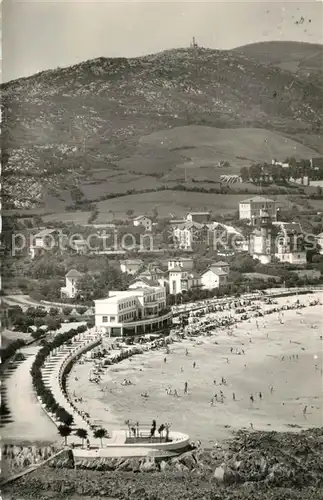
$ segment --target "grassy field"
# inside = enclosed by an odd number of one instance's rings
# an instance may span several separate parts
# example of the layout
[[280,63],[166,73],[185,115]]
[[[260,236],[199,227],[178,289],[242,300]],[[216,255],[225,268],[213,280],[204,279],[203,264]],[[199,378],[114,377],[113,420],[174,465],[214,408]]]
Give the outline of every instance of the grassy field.
[[66,223],[71,222],[75,224],[86,224],[91,214],[91,212],[83,211],[67,212],[61,211],[63,212],[60,212],[48,215],[41,217],[44,222],[44,223],[49,222],[58,221]]
[[231,166],[226,173],[234,173],[243,166],[249,166],[253,162],[270,162],[274,158],[283,160],[290,155],[299,158],[308,158],[318,156],[313,150],[281,134],[264,129],[256,128],[237,128],[225,129],[202,126],[190,125],[159,131],[142,137],[140,143],[158,150],[175,151],[181,154],[183,160],[176,167],[191,169],[203,167],[211,167],[215,169],[220,161],[228,161]]
[[[153,209],[157,208],[159,216],[166,217],[171,213],[178,217],[185,215],[188,211],[205,210],[210,210],[215,214],[231,213],[238,210],[238,205],[241,200],[251,197],[251,195],[241,194],[232,194],[228,195],[222,194],[210,194],[194,192],[168,191],[155,192],[131,195],[96,203],[100,214],[97,223],[103,222],[113,217],[117,218],[126,216],[127,210],[132,209],[137,215],[146,213],[151,214]],[[288,201],[286,196],[275,196],[279,206],[288,206]]]

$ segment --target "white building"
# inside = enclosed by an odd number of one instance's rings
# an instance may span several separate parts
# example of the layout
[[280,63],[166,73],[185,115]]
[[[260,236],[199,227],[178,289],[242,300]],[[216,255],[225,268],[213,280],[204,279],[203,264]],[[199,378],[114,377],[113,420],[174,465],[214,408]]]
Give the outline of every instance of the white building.
[[74,269],[71,269],[65,276],[65,287],[61,287],[61,296],[64,297],[70,298],[74,298],[77,292],[77,284],[79,280],[83,277],[83,274],[78,271]]
[[191,222],[204,223],[208,223],[211,219],[211,212],[209,211],[205,211],[207,212],[191,212],[186,215],[186,221]]
[[129,260],[120,261],[120,270],[124,273],[130,274],[132,275],[137,274],[144,264],[144,261],[140,259],[127,259]]
[[178,248],[182,250],[191,250],[197,246],[208,246],[210,241],[210,235],[208,225],[195,222],[191,222],[187,221],[187,222],[173,226],[173,237],[174,245]]
[[275,243],[275,256],[279,261],[291,264],[302,265],[307,264],[306,252],[304,249],[304,234],[301,225],[296,222],[291,223],[285,222],[274,222],[273,224],[278,230]]
[[188,271],[184,270],[180,267],[173,267],[169,272],[169,288],[170,294],[174,294],[174,295],[185,292],[193,288],[197,288],[201,286],[201,278],[199,274],[193,271]]
[[257,219],[261,217],[261,212],[266,211],[273,222],[276,220],[276,205],[273,199],[266,198],[257,196],[252,198],[244,200],[239,203],[239,220],[247,220],[251,221]]
[[139,227],[137,226],[142,226],[147,231],[151,231],[152,229],[152,220],[146,216],[144,215],[140,215],[133,220],[133,225]]
[[60,240],[62,233],[59,229],[44,229],[39,232],[31,237],[30,241],[29,252],[30,256],[32,259],[42,254],[46,251],[49,251],[55,248],[59,248],[59,244],[64,244]]
[[217,267],[211,266],[201,275],[201,284],[203,289],[208,289],[210,290],[215,288],[219,288],[226,285],[228,281],[228,273]]
[[130,289],[126,291],[110,291],[108,297],[104,299],[95,300],[95,326],[105,333],[112,337],[131,336],[155,332],[168,328],[172,323],[172,313],[170,308],[166,306],[166,291],[164,287],[156,286],[146,286],[144,287]]
[[168,271],[169,271],[175,268],[181,268],[184,270],[192,270],[194,266],[194,262],[192,258],[186,257],[181,257],[177,258],[173,258],[173,259],[168,261]]
[[229,266],[228,262],[222,261],[215,261],[217,262],[213,262],[210,267],[215,268],[217,268],[223,271],[227,274],[229,274],[230,268],[230,264]]
[[319,249],[319,253],[322,254],[323,254],[323,233],[321,233],[316,236],[316,242],[319,246],[320,247]]

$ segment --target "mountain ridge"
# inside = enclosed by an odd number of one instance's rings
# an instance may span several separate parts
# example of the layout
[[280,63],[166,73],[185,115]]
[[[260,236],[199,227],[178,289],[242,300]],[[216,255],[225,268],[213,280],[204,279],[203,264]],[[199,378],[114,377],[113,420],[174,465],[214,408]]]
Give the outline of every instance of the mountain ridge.
[[[169,50],[136,58],[97,58],[65,68],[45,71],[32,76],[6,83],[1,86],[2,92],[3,121],[2,138],[4,149],[4,189],[9,202],[15,186],[18,203],[23,192],[28,194],[32,203],[42,203],[44,179],[50,182],[52,190],[57,191],[91,181],[94,170],[104,172],[129,173],[117,164],[126,158],[130,163],[134,154],[154,163],[156,152],[153,147],[140,145],[140,140],[143,136],[162,130],[190,125],[201,125],[218,128],[266,128],[289,137],[322,153],[321,126],[323,94],[322,87],[308,79],[274,67],[268,67],[233,52],[199,48],[195,49],[182,49]],[[170,151],[162,151],[166,161],[176,163]]]

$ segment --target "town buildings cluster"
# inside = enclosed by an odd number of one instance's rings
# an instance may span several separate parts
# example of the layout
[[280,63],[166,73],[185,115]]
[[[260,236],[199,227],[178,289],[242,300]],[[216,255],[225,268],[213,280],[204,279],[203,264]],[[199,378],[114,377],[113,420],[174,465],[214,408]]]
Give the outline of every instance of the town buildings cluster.
[[[274,200],[259,195],[248,199],[242,200],[239,204],[239,228],[212,220],[211,212],[189,212],[184,219],[173,219],[169,221],[168,229],[172,242],[172,250],[176,250],[177,255],[183,250],[184,256],[168,257],[167,266],[160,264],[160,260],[147,264],[143,258],[127,258],[127,252],[123,252],[119,261],[120,271],[133,278],[127,290],[111,290],[106,298],[95,300],[95,325],[110,336],[122,336],[151,333],[170,326],[172,319],[171,309],[167,306],[167,294],[177,296],[194,289],[209,290],[220,289],[229,283],[230,266],[226,259],[218,257],[244,251],[264,265],[279,262],[303,266],[306,262],[306,254],[304,246],[304,236],[301,226],[298,222],[283,222],[279,220],[279,208]],[[62,238],[61,230],[53,229],[43,229],[33,237],[29,250],[31,258],[35,258],[46,250],[48,238]],[[65,275],[65,286],[61,288],[61,297],[73,299],[77,296],[78,284],[84,275],[76,269],[72,269]],[[200,248],[214,251],[218,258],[201,271],[200,266],[196,267],[197,256]],[[143,228],[145,234],[152,232],[155,224],[148,216],[144,215],[133,218],[133,226]],[[78,253],[86,253],[87,250],[78,239],[78,246],[73,248]],[[317,241],[323,249],[323,234],[317,236]],[[247,237],[241,227],[248,227]],[[114,251],[114,258],[119,256]]]

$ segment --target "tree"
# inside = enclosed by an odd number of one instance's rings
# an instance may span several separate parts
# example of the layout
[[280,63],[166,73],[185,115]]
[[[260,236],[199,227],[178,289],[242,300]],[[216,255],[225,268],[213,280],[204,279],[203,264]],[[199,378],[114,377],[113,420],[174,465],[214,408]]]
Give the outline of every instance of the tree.
[[64,437],[65,441],[65,447],[67,444],[67,437],[71,434],[72,430],[71,427],[70,427],[66,425],[61,425],[58,427],[58,431],[61,436]]
[[246,167],[242,167],[240,171],[240,176],[242,180],[244,183],[248,182],[250,177],[249,173],[249,169]]
[[108,433],[107,433],[106,429],[102,428],[99,428],[94,431],[94,437],[98,439],[100,439],[101,443],[101,447],[103,448],[103,444],[102,439],[108,437]]
[[129,218],[133,217],[134,213],[134,210],[132,209],[128,209],[126,213]]
[[57,316],[59,313],[59,309],[55,307],[51,307],[49,311],[49,315],[52,316]]
[[88,433],[86,429],[85,429],[80,428],[76,430],[75,435],[81,439],[82,441],[82,447],[83,449],[84,442],[84,438],[85,440],[88,436]]

